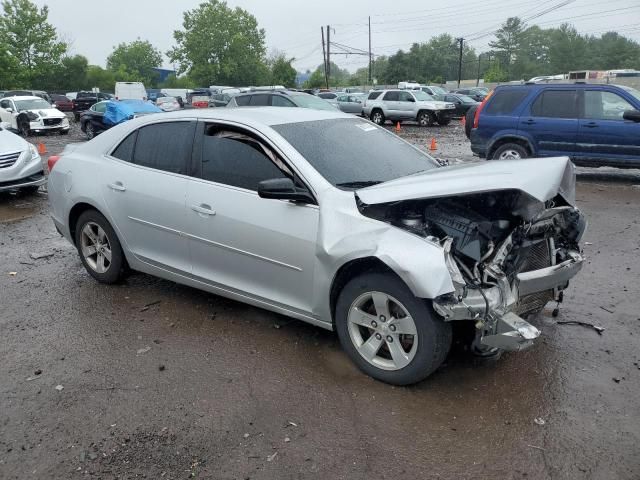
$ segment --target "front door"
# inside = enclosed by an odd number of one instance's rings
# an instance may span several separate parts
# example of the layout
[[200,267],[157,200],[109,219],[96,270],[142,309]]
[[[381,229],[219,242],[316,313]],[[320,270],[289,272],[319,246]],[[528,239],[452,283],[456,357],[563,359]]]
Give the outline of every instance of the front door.
[[175,121],[147,125],[133,132],[111,153],[111,160],[103,175],[103,194],[115,227],[129,250],[140,260],[155,266],[180,273],[187,273],[191,271],[187,242],[183,234],[186,222],[185,201],[188,178],[185,174],[190,157],[196,121]]
[[410,92],[406,91],[400,91],[399,94],[399,100],[398,104],[399,116],[402,119],[415,119],[417,113],[415,108],[416,104],[416,100]]
[[554,90],[544,90],[535,98],[528,111],[523,113],[519,119],[518,130],[527,133],[533,141],[536,156],[573,156],[576,148],[578,125],[578,102],[577,89],[562,89]]
[[579,131],[578,146],[576,154],[576,163],[599,165],[604,160],[609,164],[624,166],[633,160],[636,164],[640,154],[640,123],[622,119],[625,111],[637,109],[626,99],[617,93],[595,87],[584,91],[583,114],[579,122]]
[[15,108],[11,100],[4,99],[0,101],[0,121],[9,123],[14,128],[18,127],[14,123],[14,117],[12,113],[6,110],[9,109],[13,109]]
[[194,275],[213,285],[243,295],[290,307],[302,312],[310,312],[312,308],[313,286],[313,274],[319,214],[318,206],[260,198],[257,193],[258,183],[263,180],[291,176],[291,171],[275,152],[251,133],[236,127],[231,130],[224,126],[204,123],[199,126],[194,157],[197,167],[194,176],[189,182],[187,191],[188,239]]

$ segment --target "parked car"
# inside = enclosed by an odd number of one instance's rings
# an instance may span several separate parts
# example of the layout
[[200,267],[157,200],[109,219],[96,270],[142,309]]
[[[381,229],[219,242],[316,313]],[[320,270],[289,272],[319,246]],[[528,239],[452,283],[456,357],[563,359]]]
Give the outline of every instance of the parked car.
[[210,97],[209,102],[209,107],[225,107],[234,96],[241,93],[240,89],[234,88],[228,88],[224,89],[220,89]]
[[115,87],[115,98],[118,100],[138,100],[147,101],[147,93],[144,84],[141,82],[116,82]]
[[284,90],[268,91],[247,93],[234,96],[227,105],[228,108],[252,106],[296,107],[323,110],[335,111],[339,109],[330,103],[316,96],[301,92],[296,92]]
[[91,106],[101,101],[107,101],[113,98],[113,96],[109,94],[101,92],[84,91],[76,92],[76,98],[72,102],[74,117],[75,120],[79,122],[81,113],[90,109]]
[[181,107],[184,107],[184,104],[187,98],[187,95],[190,91],[190,89],[181,89],[177,88],[173,89],[169,88],[170,89],[161,89],[161,92],[168,96],[171,96],[176,98],[180,104]]
[[166,97],[167,95],[163,93],[158,89],[147,89],[146,92],[146,99],[152,102],[152,103],[156,103],[157,99],[159,98]]
[[486,98],[489,92],[488,88],[482,87],[476,87],[474,88],[463,88],[452,90],[451,93],[454,93],[466,95],[470,97],[476,101],[481,102]]
[[35,96],[43,99],[49,103],[52,103],[51,98],[47,92],[38,90],[13,90],[4,92],[4,97],[23,96]]
[[332,100],[335,101],[340,94],[340,92],[318,92],[316,96],[322,99],[330,101]]
[[475,110],[472,126],[470,130],[471,148],[475,154],[490,159],[517,159],[531,157],[569,156],[577,165],[591,166],[640,167],[640,92],[630,87],[576,83],[572,84],[533,84],[513,86],[499,86],[489,98]]
[[442,87],[434,85],[421,85],[417,89],[422,91],[432,96],[434,99],[442,101],[448,101],[444,98],[449,92]]
[[54,225],[78,250],[82,263],[93,278],[108,285],[121,279],[128,268],[215,293],[337,331],[344,350],[363,371],[384,382],[401,385],[418,382],[438,368],[450,350],[453,322],[463,322],[476,331],[473,350],[483,354],[530,347],[541,332],[521,317],[537,311],[561,293],[583,264],[579,243],[586,221],[574,206],[575,180],[573,166],[567,158],[471,163],[444,168],[425,153],[377,125],[341,112],[266,107],[253,109],[214,109],[174,112],[131,120],[49,159],[49,198]]
[[13,128],[18,130],[23,136],[27,136],[33,133],[41,133],[56,132],[64,135],[69,133],[69,121],[64,113],[57,109],[52,107],[49,103],[40,97],[34,96],[14,96],[12,97],[6,97],[0,100],[0,121],[8,123]]
[[29,193],[37,191],[40,186],[44,184],[46,180],[40,155],[34,145],[29,143],[19,136],[9,131],[6,127],[10,127],[7,122],[0,125],[0,192],[11,190],[20,190]]
[[447,102],[455,104],[455,109],[452,114],[452,115],[457,117],[466,115],[467,111],[471,108],[479,105],[479,103],[472,98],[466,95],[460,94],[446,94],[443,99]]
[[181,106],[176,98],[167,96],[163,97],[158,97],[155,103],[157,107],[166,112],[180,110]]
[[193,95],[191,98],[191,106],[194,108],[208,108],[209,106],[210,97],[209,96],[201,95],[203,96],[197,95]]
[[145,115],[162,112],[162,110],[152,103],[147,101],[133,100],[126,100],[118,101],[111,100],[96,103],[88,110],[82,113],[80,120],[81,129],[86,135],[88,140],[92,140],[94,137],[120,123]]
[[71,100],[74,100],[76,97],[78,92],[68,92],[64,94],[66,95],[65,96]]
[[55,94],[51,94],[52,102],[52,106],[63,112],[69,112],[73,110],[73,102],[67,97],[63,95]]
[[440,125],[449,125],[451,118],[451,114],[455,108],[454,104],[435,100],[427,94],[419,90],[394,90],[383,90],[378,96],[377,92],[371,92],[364,105],[363,110],[364,115],[368,117],[376,124],[382,125],[388,120],[395,122],[399,121],[414,120],[421,126],[431,126],[436,122]]
[[337,107],[344,112],[358,115],[362,115],[363,103],[366,96],[358,94],[342,94],[337,97],[336,100]]
[[186,96],[187,103],[191,105],[193,97],[205,97],[209,98],[212,94],[210,90],[206,88],[199,88],[191,91],[187,93],[187,98]]
[[110,128],[103,123],[103,118],[108,101],[102,101],[92,105],[89,109],[81,113],[79,121],[81,130],[86,136],[89,141],[97,135]]

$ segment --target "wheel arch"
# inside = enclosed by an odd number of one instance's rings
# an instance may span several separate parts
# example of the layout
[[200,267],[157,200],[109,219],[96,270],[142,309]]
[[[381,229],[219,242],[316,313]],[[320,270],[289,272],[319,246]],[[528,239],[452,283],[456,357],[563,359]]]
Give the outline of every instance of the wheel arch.
[[68,220],[68,224],[70,236],[72,241],[75,247],[76,225],[78,220],[81,214],[88,210],[95,210],[108,219],[100,209],[94,205],[87,202],[83,201],[75,204],[70,210]]
[[486,158],[491,159],[496,150],[501,146],[509,143],[513,143],[517,144],[521,146],[527,150],[531,156],[535,156],[535,151],[532,144],[531,140],[526,137],[519,135],[514,134],[510,134],[498,138],[492,141],[489,145],[486,152]]

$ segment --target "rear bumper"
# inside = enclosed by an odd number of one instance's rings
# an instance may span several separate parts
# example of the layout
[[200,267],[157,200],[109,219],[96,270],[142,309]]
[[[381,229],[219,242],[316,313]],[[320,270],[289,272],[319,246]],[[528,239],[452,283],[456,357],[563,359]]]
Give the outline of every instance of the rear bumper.
[[13,190],[27,187],[36,186],[40,186],[46,183],[46,178],[44,174],[44,170],[21,179],[3,182],[0,182],[0,192]]

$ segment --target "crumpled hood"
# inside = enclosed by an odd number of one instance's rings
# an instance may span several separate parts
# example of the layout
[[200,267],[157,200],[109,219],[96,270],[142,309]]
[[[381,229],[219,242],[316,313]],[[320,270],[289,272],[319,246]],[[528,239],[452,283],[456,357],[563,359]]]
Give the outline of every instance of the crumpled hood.
[[474,162],[445,167],[436,168],[423,172],[362,189],[356,190],[356,194],[362,202],[368,205],[406,200],[432,198],[513,189],[519,190],[542,202],[549,200],[559,194],[573,206],[575,202],[575,167],[568,157],[554,157],[552,158],[534,158],[530,159]]
[[21,137],[4,129],[0,131],[0,155],[8,153],[12,153],[26,150],[28,147],[28,143]]
[[37,115],[42,118],[65,118],[66,116],[64,113],[54,108],[49,109],[41,109],[27,110]]

